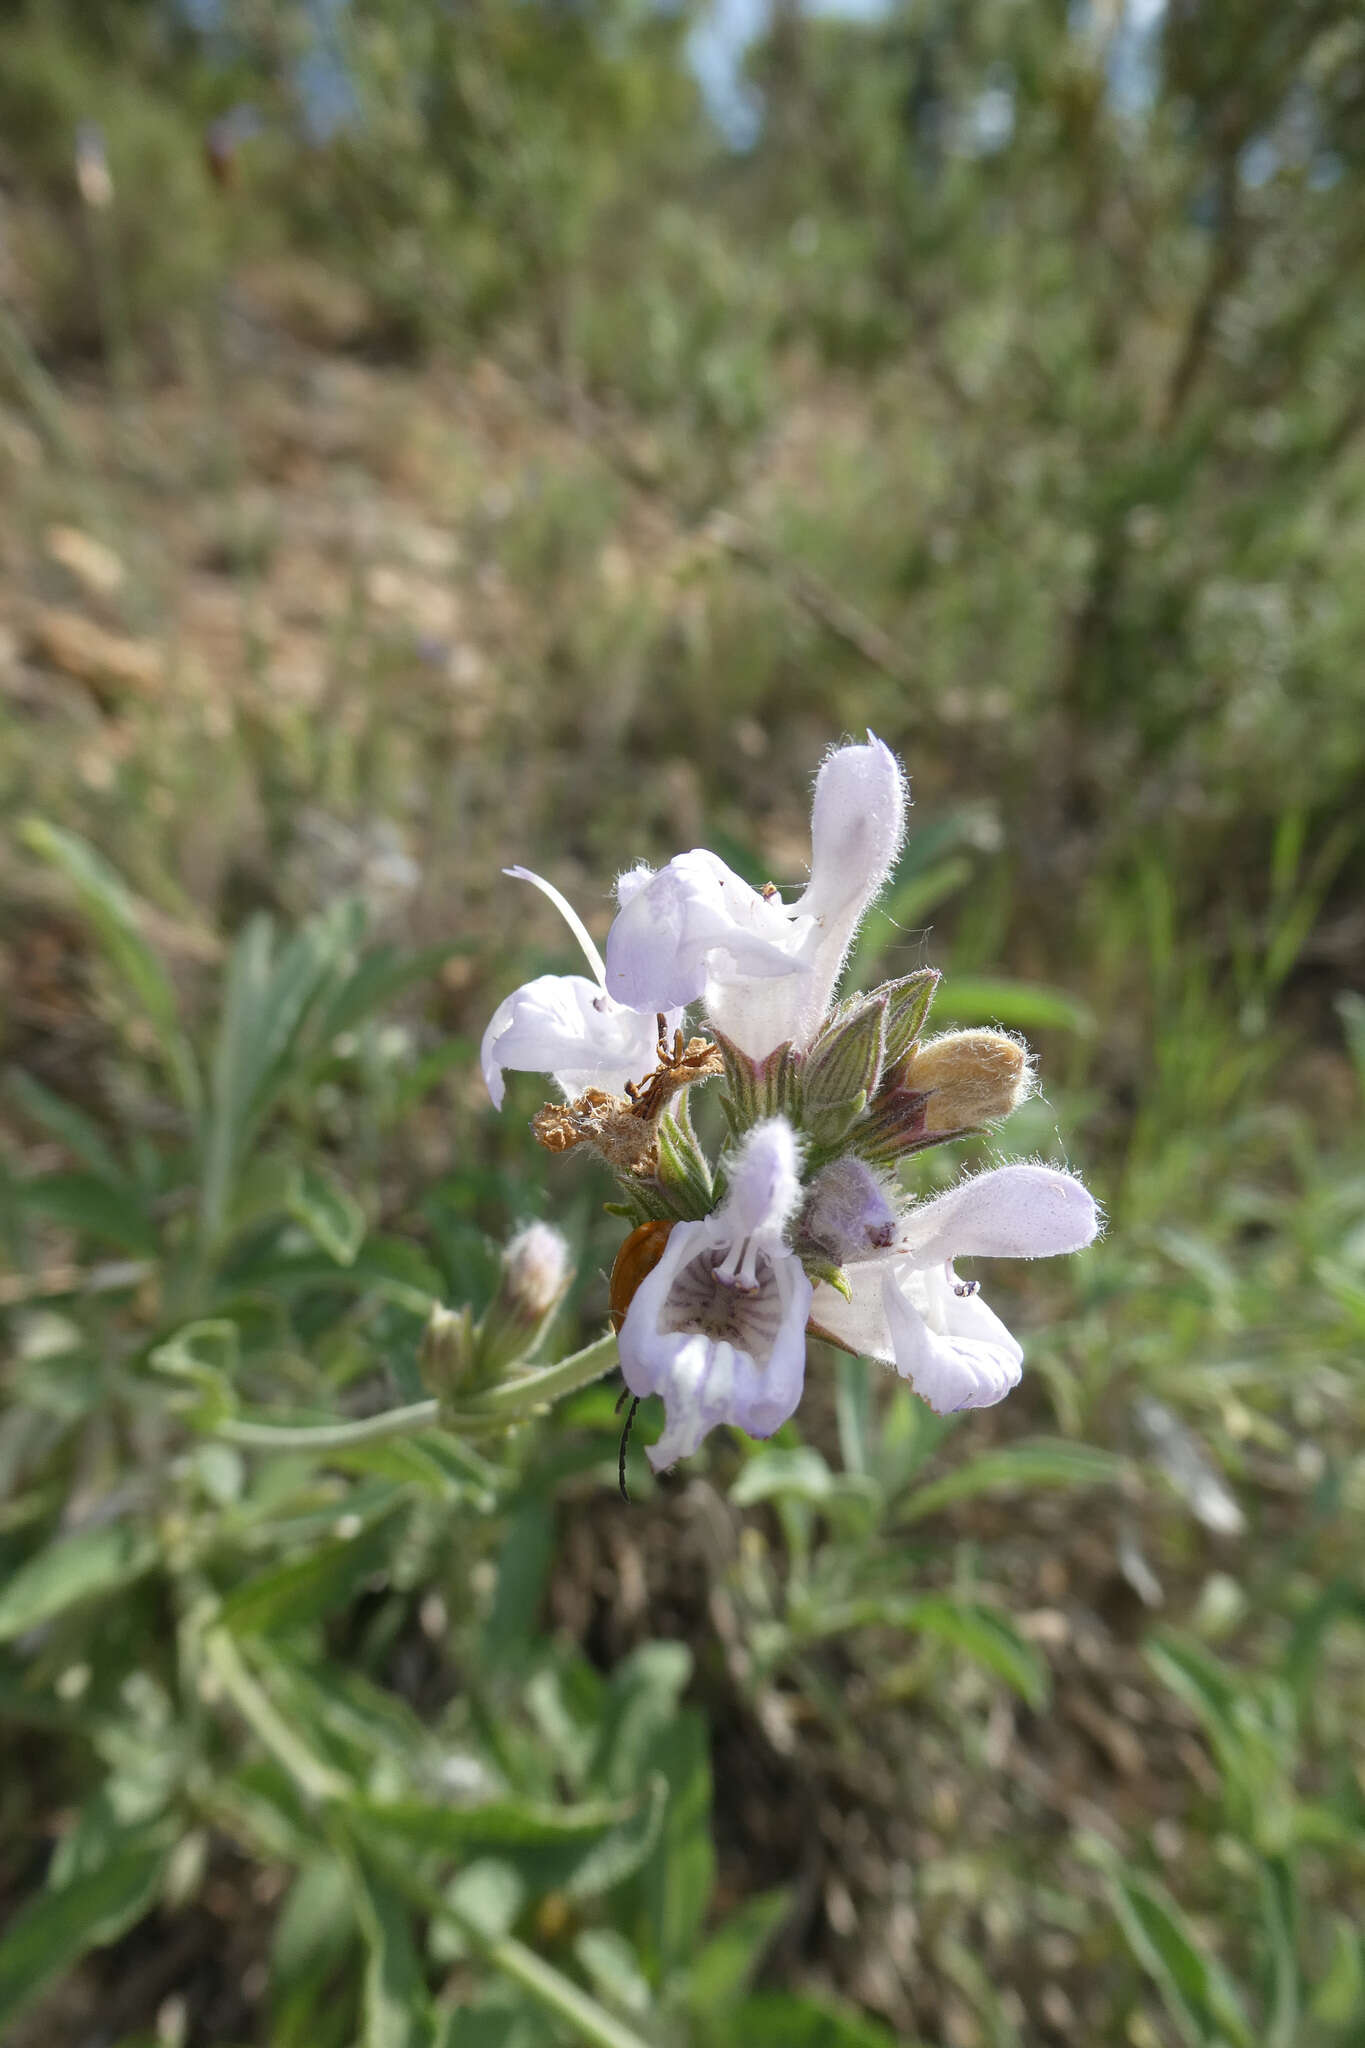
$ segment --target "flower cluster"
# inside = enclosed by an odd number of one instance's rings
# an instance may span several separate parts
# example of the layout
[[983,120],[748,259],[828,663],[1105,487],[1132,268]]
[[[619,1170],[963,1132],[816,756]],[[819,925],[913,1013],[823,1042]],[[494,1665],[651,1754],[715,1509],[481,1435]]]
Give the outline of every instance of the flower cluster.
[[[922,1036],[938,975],[927,968],[837,1005],[837,986],[854,933],[898,857],[908,801],[900,763],[878,739],[832,751],[815,779],[810,882],[790,904],[771,885],[756,891],[706,849],[622,875],[604,961],[578,917],[553,887],[520,867],[507,871],[540,887],[562,912],[583,948],[592,977],[542,975],[504,1000],[489,1024],[480,1055],[491,1098],[502,1104],[505,1069],[549,1072],[567,1100],[541,1110],[532,1127],[552,1151],[588,1143],[612,1165],[624,1193],[619,1211],[635,1224],[618,1258],[612,1290],[623,1376],[633,1396],[662,1395],[666,1429],[648,1454],[657,1470],[691,1453],[719,1422],[765,1438],[793,1413],[802,1394],[808,1330],[855,1354],[889,1362],[939,1413],[992,1405],[1019,1382],[1022,1349],[954,1264],[967,1256],[1034,1258],[1082,1249],[1099,1227],[1094,1202],[1077,1178],[1047,1166],[1015,1163],[976,1175],[930,1201],[908,1201],[895,1174],[901,1162],[924,1148],[988,1127],[1019,1104],[1032,1084],[1027,1053],[1015,1038],[991,1029]],[[714,1167],[697,1141],[686,1105],[689,1085],[719,1078],[730,1140]],[[686,1038],[682,1015],[699,1005],[708,1035]]]

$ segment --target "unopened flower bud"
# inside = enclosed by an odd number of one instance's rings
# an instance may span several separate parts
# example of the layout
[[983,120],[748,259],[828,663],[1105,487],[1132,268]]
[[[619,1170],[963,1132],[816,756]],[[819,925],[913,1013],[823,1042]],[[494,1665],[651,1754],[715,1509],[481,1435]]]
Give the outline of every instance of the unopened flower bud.
[[518,1313],[531,1322],[541,1322],[559,1303],[571,1277],[569,1247],[563,1235],[548,1223],[532,1222],[510,1240],[503,1254],[503,1291]]
[[1033,1076],[1026,1045],[1005,1033],[994,1029],[972,1029],[943,1034],[920,1045],[903,1067],[898,1078],[903,1086],[926,1096],[925,1134],[947,1134],[981,1128],[1005,1117],[1029,1096]]
[[531,1354],[568,1288],[572,1275],[569,1247],[561,1233],[548,1223],[532,1222],[519,1231],[504,1247],[499,1287],[479,1327],[477,1342],[479,1377],[486,1381],[504,1366]]
[[471,1316],[467,1305],[455,1311],[434,1302],[419,1346],[418,1361],[424,1383],[439,1400],[448,1400],[469,1377],[474,1361],[474,1342]]
[[848,1154],[822,1169],[814,1178],[801,1229],[823,1250],[827,1250],[838,1263],[874,1250],[887,1250],[895,1241],[898,1218],[879,1177],[862,1161]]

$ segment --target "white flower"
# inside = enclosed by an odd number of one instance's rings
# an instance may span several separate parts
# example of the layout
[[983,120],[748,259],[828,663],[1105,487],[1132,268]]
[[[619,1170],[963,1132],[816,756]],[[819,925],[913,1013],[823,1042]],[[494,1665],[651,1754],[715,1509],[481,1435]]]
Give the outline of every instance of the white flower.
[[614,1094],[622,1094],[627,1080],[640,1080],[656,1066],[657,1010],[665,1010],[668,1033],[675,1029],[682,1013],[661,1000],[649,1013],[617,1002],[606,991],[603,961],[585,926],[560,892],[545,880],[520,866],[504,870],[509,876],[531,882],[556,905],[579,941],[594,977],[543,975],[518,988],[498,1006],[483,1036],[480,1058],[484,1078],[495,1107],[501,1108],[505,1093],[504,1070],[548,1072],[570,1100],[593,1086]]
[[903,835],[906,792],[901,766],[885,745],[869,733],[867,744],[840,748],[827,757],[817,776],[813,803],[811,872],[807,889],[790,907],[776,895],[755,891],[713,853],[699,849],[677,857],[655,875],[636,869],[617,886],[621,908],[608,936],[606,986],[614,998],[638,1010],[652,1010],[660,1000],[683,1005],[701,996],[711,1024],[756,1061],[787,1042],[802,1051],[817,1034],[829,1010],[850,941],[896,859]]
[[803,1388],[812,1285],[785,1241],[785,1230],[801,1199],[797,1141],[786,1120],[776,1118],[751,1128],[729,1165],[728,1191],[722,1206],[705,1220],[674,1224],[659,1262],[638,1287],[619,1335],[624,1380],[633,1396],[662,1395],[666,1406],[665,1432],[647,1454],[656,1471],[692,1453],[716,1424],[730,1423],[757,1437],[768,1437],[795,1411]]
[[1100,1225],[1094,1201],[1078,1179],[1052,1168],[1021,1164],[1006,1166],[962,1182],[942,1196],[911,1209],[893,1247],[848,1260],[845,1269],[853,1293],[850,1302],[825,1282],[814,1291],[812,1325],[860,1354],[894,1363],[899,1374],[940,1414],[994,1405],[1019,1383],[1023,1349],[980,1297],[975,1284],[957,1280],[953,1260],[973,1256],[1034,1258],[1078,1251],[1093,1240]]

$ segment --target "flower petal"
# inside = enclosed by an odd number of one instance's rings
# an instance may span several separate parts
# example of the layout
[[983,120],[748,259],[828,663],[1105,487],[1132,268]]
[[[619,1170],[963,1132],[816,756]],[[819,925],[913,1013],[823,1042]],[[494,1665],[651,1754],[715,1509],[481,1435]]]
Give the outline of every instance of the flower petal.
[[895,1354],[882,1296],[882,1275],[892,1270],[891,1255],[881,1254],[858,1263],[850,1263],[844,1268],[852,1299],[822,1280],[814,1289],[810,1320],[814,1329],[857,1355],[890,1363]]
[[501,1107],[504,1096],[503,1071],[510,1070],[550,1073],[570,1098],[593,1086],[621,1094],[628,1079],[639,1079],[654,1067],[656,1034],[653,1019],[612,1002],[595,983],[582,976],[543,975],[515,990],[498,1006],[483,1036],[480,1055],[484,1078],[495,1107]]
[[948,1294],[947,1330],[935,1330],[888,1273],[883,1276],[883,1305],[893,1341],[896,1370],[937,1413],[946,1414],[995,1405],[1019,1383],[1022,1367],[1022,1348],[978,1295],[959,1297]]
[[716,1222],[735,1236],[752,1234],[779,1240],[801,1197],[800,1154],[795,1134],[785,1118],[777,1116],[752,1127],[727,1164],[728,1190]]
[[782,1248],[764,1257],[761,1303],[753,1296],[742,1297],[741,1328],[746,1317],[764,1334],[752,1351],[700,1327],[686,1327],[698,1258],[708,1261],[729,1235],[717,1214],[702,1221],[674,1225],[661,1260],[636,1290],[620,1334],[622,1375],[633,1396],[661,1395],[665,1403],[666,1429],[648,1454],[656,1471],[693,1452],[710,1429],[724,1422],[761,1438],[772,1434],[798,1406],[804,1381],[806,1324],[812,1289],[796,1257]]
[[715,855],[701,848],[676,857],[641,886],[636,870],[628,877],[621,908],[608,935],[606,950],[606,987],[616,1000],[646,1012],[691,1002],[706,988],[710,955],[721,950],[736,969],[753,976],[789,975],[798,969],[784,943],[790,934],[784,911],[755,891]]
[[842,926],[845,946],[861,914],[882,886],[897,857],[903,839],[907,799],[905,778],[898,759],[869,731],[867,744],[839,748],[827,756],[817,775],[812,812],[812,854],[810,882],[796,909],[819,920],[831,936]]
[[1100,1228],[1097,1206],[1081,1182],[1069,1174],[1043,1166],[1014,1163],[966,1180],[910,1212],[900,1242],[917,1266],[929,1267],[972,1256],[1034,1258],[1074,1252],[1091,1243]]

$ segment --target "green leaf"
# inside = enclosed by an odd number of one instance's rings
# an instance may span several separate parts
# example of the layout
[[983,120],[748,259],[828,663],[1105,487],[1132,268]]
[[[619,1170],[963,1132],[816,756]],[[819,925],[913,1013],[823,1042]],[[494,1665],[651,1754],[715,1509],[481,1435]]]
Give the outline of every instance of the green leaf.
[[930,1635],[965,1652],[999,1676],[1035,1708],[1045,1705],[1051,1688],[1047,1666],[1004,1614],[994,1607],[945,1595],[899,1597],[871,1595],[817,1611],[799,1633],[799,1642],[816,1641],[860,1627],[886,1627]]
[[1156,1985],[1176,2025],[1191,2048],[1215,2048],[1215,2044],[1231,2043],[1233,2048],[1256,2048],[1255,2035],[1234,1989],[1218,1962],[1205,1954],[1187,1917],[1167,1892],[1153,1880],[1112,1871],[1109,1885],[1115,1912],[1132,1953]]
[[443,942],[408,954],[388,946],[370,950],[330,994],[317,1019],[317,1038],[326,1051],[337,1037],[354,1028],[415,983],[437,972],[450,958],[476,950],[474,942],[467,939]]
[[222,1623],[237,1635],[286,1631],[310,1625],[349,1601],[364,1582],[387,1562],[392,1543],[386,1520],[404,1501],[397,1492],[355,1535],[341,1536],[299,1557],[252,1577],[226,1600],[221,1611]]
[[211,1108],[205,1150],[203,1204],[204,1226],[210,1241],[216,1241],[229,1208],[235,1178],[265,1118],[290,1084],[305,1084],[315,1064],[311,1052],[319,1012],[325,1009],[329,989],[351,960],[363,928],[364,908],[347,900],[321,916],[311,919],[276,952],[274,926],[264,914],[251,919],[240,934],[229,959],[211,1078]]
[[1299,2029],[1300,1981],[1296,1955],[1298,1895],[1294,1868],[1286,1857],[1267,1859],[1261,1870],[1262,1919],[1266,1934],[1265,1953],[1268,1991],[1265,2001],[1264,2048],[1295,2048]]
[[745,2048],[915,2048],[913,2043],[898,2041],[886,2028],[853,2010],[811,1997],[771,1992],[747,1999],[729,2017],[726,2039],[743,2043]]
[[70,1152],[83,1161],[88,1170],[111,1186],[128,1190],[127,1176],[95,1122],[76,1106],[49,1090],[21,1069],[14,1068],[5,1081],[6,1092],[26,1116],[42,1127]]
[[646,1643],[632,1653],[614,1672],[605,1707],[596,1714],[596,1746],[590,1773],[591,1780],[619,1797],[637,1794],[647,1784],[656,1767],[658,1746],[679,1718],[679,1700],[692,1672],[692,1655],[684,1644],[668,1641]]
[[835,1487],[835,1478],[825,1460],[817,1450],[802,1446],[790,1450],[770,1449],[760,1451],[750,1458],[731,1486],[730,1497],[733,1504],[743,1508],[774,1497],[792,1496],[815,1505],[827,1502]]
[[61,1889],[40,1894],[17,1912],[0,1943],[0,2029],[14,2019],[52,1980],[73,1967],[91,1949],[113,1942],[150,1909],[156,1897],[165,1860],[164,1845],[151,1843],[143,1833],[128,1836],[97,1869],[76,1878]]
[[[553,1875],[553,1887],[575,1898],[592,1898],[609,1890],[644,1867],[657,1845],[670,1801],[669,1787],[664,1777],[658,1775],[651,1781],[645,1801],[630,1818],[606,1833],[579,1858]],[[545,1870],[542,1881],[551,1875]]]
[[713,1179],[710,1164],[697,1141],[683,1111],[677,1116],[666,1112],[658,1122],[658,1180],[674,1198],[684,1217],[702,1217],[709,1213],[714,1201]]
[[699,1950],[688,1971],[688,2006],[694,2011],[709,2015],[724,2013],[742,1996],[762,1961],[767,1947],[792,1906],[792,1892],[784,1887],[747,1898]]
[[159,1243],[152,1222],[126,1187],[120,1188],[91,1173],[55,1173],[17,1182],[21,1204],[82,1235],[144,1257],[155,1255]]
[[0,1641],[8,1641],[77,1604],[115,1592],[154,1567],[159,1553],[152,1533],[135,1524],[123,1522],[92,1527],[58,1540],[22,1565],[0,1589]]
[[929,1596],[909,1602],[906,1625],[919,1632],[927,1633],[965,1652],[1003,1680],[1035,1709],[1045,1706],[1050,1692],[1050,1676],[1045,1662],[1002,1612],[990,1607],[945,1596]]
[[202,1084],[191,1047],[181,1027],[175,992],[163,967],[141,933],[135,900],[113,868],[85,841],[44,820],[32,818],[22,826],[22,837],[31,849],[60,868],[74,888],[83,911],[90,922],[105,953],[153,1030],[159,1052],[186,1109],[197,1118],[202,1100]]
[[324,1976],[339,1964],[356,1935],[348,1873],[340,1863],[329,1858],[307,1862],[295,1879],[277,1917],[272,1942],[272,1986],[276,1996],[299,1982]]
[[1025,1492],[1058,1487],[1085,1487],[1116,1484],[1123,1468],[1122,1461],[1106,1451],[1069,1441],[1039,1439],[983,1453],[940,1478],[917,1489],[896,1511],[893,1527],[906,1525],[956,1502],[985,1494]]
[[711,1829],[712,1792],[709,1737],[703,1720],[694,1712],[681,1713],[658,1734],[651,1748],[651,1761],[667,1778],[669,1793],[662,1832],[642,1876],[646,1905],[655,1944],[665,1973],[684,1967],[694,1953],[715,1884],[715,1853]]
[[1313,1994],[1310,2009],[1314,2018],[1329,2026],[1342,2027],[1365,2020],[1365,1940],[1357,1928],[1342,1914],[1333,1915],[1331,1950],[1327,1966],[1318,1979]]
[[302,1170],[287,1191],[287,1208],[323,1250],[341,1266],[353,1265],[364,1237],[367,1222],[360,1205],[335,1175],[315,1164]]
[[849,1475],[870,1475],[873,1459],[874,1429],[872,1392],[874,1380],[864,1361],[839,1352],[835,1358],[836,1413],[841,1456],[845,1470]]
[[289,1295],[323,1286],[364,1294],[372,1294],[425,1319],[433,1302],[444,1296],[442,1275],[415,1246],[399,1238],[372,1235],[366,1239],[349,1265],[342,1267],[314,1250],[280,1250],[274,1242],[232,1256],[222,1277],[222,1288],[229,1296],[242,1289]]
[[359,1819],[412,1849],[456,1856],[521,1848],[589,1848],[651,1806],[653,1793],[642,1805],[637,1801],[593,1801],[560,1807],[528,1799],[506,1798],[463,1807],[408,1801],[385,1802],[361,1800],[354,1808]]
[[628,1804],[594,1803],[560,1809],[533,1802],[507,1799],[462,1809],[415,1802],[360,1802],[353,1808],[353,1823],[382,1854],[436,1854],[463,1862],[492,1853],[515,1871],[528,1895],[540,1898],[552,1892],[579,1899],[597,1898],[642,1870],[659,1844],[669,1796],[666,1781],[656,1774],[642,1799]]
[[586,1928],[574,1940],[574,1954],[597,1994],[618,2010],[634,2014],[648,2013],[651,2003],[650,1988],[634,1951],[622,1935],[609,1928]]
[[1059,1029],[1083,1036],[1092,1036],[1096,1028],[1095,1014],[1083,1000],[1062,989],[1004,978],[948,976],[941,984],[937,1000],[940,1020],[960,1025],[995,1024],[1014,1029]]
[[515,1665],[528,1654],[535,1632],[554,1549],[554,1525],[552,1512],[547,1502],[534,1497],[525,1500],[511,1520],[500,1556],[495,1597],[482,1634],[484,1660],[490,1669]]
[[408,1909],[395,1890],[367,1869],[359,1858],[347,1859],[353,1903],[368,1953],[363,1995],[363,2048],[425,2048],[432,2038],[432,2022],[428,1992],[415,1944]]

